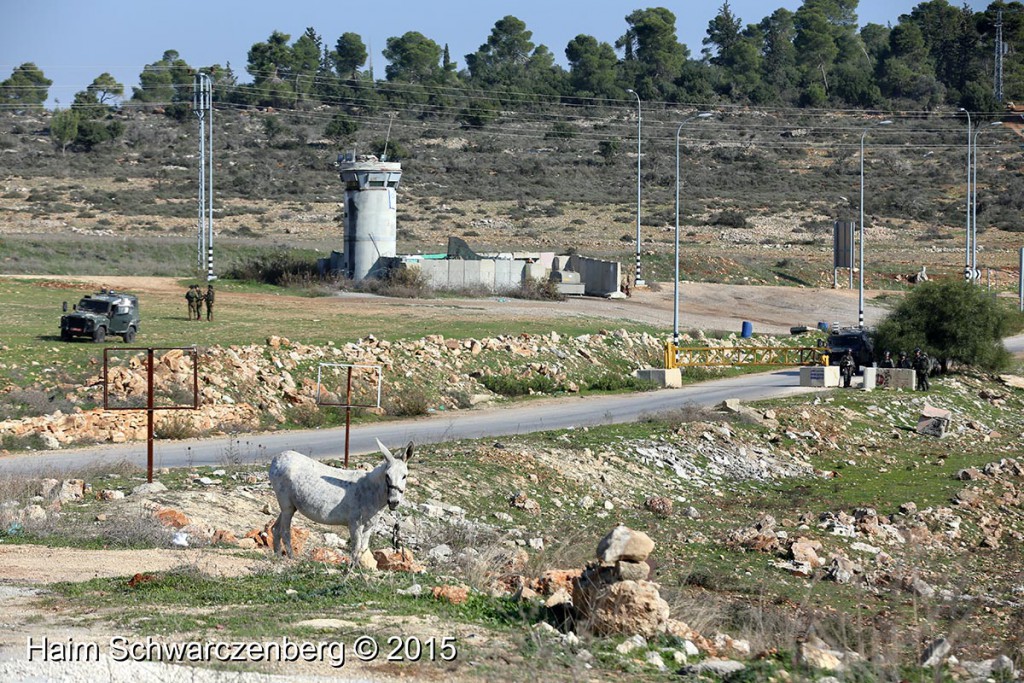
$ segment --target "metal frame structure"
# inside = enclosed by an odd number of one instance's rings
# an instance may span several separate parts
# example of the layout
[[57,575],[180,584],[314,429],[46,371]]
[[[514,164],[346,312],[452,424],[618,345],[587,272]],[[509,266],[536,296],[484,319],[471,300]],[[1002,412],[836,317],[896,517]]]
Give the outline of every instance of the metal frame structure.
[[[347,469],[349,463],[349,452],[351,421],[351,408],[379,408],[381,403],[383,368],[379,365],[368,365],[337,363],[319,363],[317,372],[316,401],[317,406],[329,406],[345,408],[346,412],[345,442],[344,449],[344,464]],[[324,368],[346,368],[347,372],[346,385],[346,400],[342,402],[332,402],[322,400],[321,388]],[[354,369],[374,370],[376,377],[376,403],[352,403],[352,377]]]
[[[158,410],[194,410],[199,408],[198,370],[198,348],[191,347],[105,347],[103,354],[103,407],[105,411],[145,410],[147,414],[147,482],[153,482],[154,455],[153,451],[154,433],[154,413]],[[192,405],[155,406],[154,401],[154,361],[155,351],[184,351],[191,357],[193,369],[193,400]],[[109,393],[109,357],[111,350],[119,353],[135,351],[146,351],[147,396],[145,409],[132,406],[118,407],[111,407]]]
[[775,366],[807,366],[828,364],[828,348],[819,346],[809,347],[772,347],[750,346],[724,347],[679,347],[668,341],[665,348],[665,369],[685,367],[748,366],[752,365]]

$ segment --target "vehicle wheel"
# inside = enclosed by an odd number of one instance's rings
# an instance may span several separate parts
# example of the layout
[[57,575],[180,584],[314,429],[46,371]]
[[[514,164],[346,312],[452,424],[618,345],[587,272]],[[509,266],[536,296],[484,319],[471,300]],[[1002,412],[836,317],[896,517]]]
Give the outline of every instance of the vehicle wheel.
[[95,329],[92,337],[94,343],[101,343],[105,341],[106,337],[106,328],[101,326]]
[[136,332],[134,327],[129,327],[127,331],[124,333],[123,338],[125,343],[131,343],[134,341]]
[[66,330],[61,330],[60,336],[62,341],[71,341],[73,338],[71,334]]

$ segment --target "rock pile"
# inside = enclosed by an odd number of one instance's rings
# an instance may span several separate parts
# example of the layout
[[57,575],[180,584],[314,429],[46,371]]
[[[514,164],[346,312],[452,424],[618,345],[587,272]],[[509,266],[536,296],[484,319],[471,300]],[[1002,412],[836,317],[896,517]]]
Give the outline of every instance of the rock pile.
[[649,637],[665,631],[669,616],[669,605],[661,597],[656,584],[647,580],[650,570],[646,560],[654,548],[654,543],[645,533],[620,525],[602,539],[597,548],[597,561],[587,566],[572,584],[572,601],[579,621],[586,624],[592,632],[601,635],[622,634]]

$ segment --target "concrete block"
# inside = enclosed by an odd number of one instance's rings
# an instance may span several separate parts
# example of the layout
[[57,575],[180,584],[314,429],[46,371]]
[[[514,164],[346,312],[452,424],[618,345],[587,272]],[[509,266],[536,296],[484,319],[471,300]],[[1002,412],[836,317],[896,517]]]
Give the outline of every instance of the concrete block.
[[667,369],[647,368],[635,371],[635,375],[638,379],[650,381],[662,387],[669,388],[682,388],[681,371],[679,368]]
[[887,388],[911,390],[916,390],[916,374],[914,370],[910,369],[886,368],[878,368],[876,374],[876,388]]
[[547,269],[542,263],[526,263],[524,268],[523,279],[530,278],[540,280],[546,279]]
[[935,436],[940,438],[945,436],[953,414],[947,410],[936,408],[926,404],[923,408],[919,417],[917,428],[918,434]]
[[841,383],[840,370],[838,366],[804,366],[800,368],[800,386],[805,387],[838,387]]

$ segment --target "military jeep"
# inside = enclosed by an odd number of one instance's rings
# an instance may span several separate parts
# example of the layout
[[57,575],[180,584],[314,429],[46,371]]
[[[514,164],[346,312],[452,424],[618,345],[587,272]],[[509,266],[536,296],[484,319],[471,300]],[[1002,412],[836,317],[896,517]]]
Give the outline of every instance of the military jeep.
[[60,335],[62,340],[69,341],[76,337],[89,337],[93,342],[100,343],[104,342],[108,335],[120,335],[127,344],[133,342],[139,327],[140,320],[138,299],[134,295],[108,290],[104,290],[99,293],[85,296],[74,306],[72,312],[67,313],[67,302],[64,302],[64,311],[60,323]]
[[873,342],[868,331],[856,327],[852,328],[841,328],[833,330],[827,338],[827,343],[830,365],[838,365],[848,349],[852,354],[856,367],[870,367],[874,359],[874,351]]

